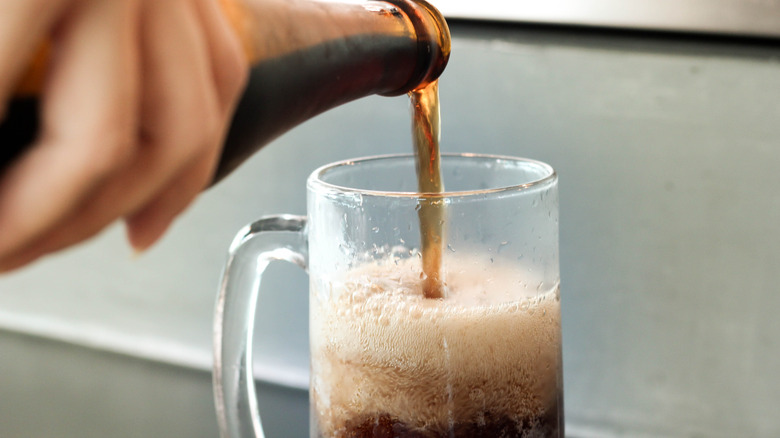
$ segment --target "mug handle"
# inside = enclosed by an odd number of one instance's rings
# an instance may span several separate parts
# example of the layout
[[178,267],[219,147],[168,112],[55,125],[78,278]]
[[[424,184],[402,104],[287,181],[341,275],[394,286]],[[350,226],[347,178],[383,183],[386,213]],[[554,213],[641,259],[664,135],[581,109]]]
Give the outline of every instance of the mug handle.
[[258,411],[256,390],[252,370],[252,342],[256,305],[263,272],[271,261],[281,260],[293,263],[306,270],[308,263],[306,216],[280,215],[265,217],[243,228],[235,237],[230,247],[228,260],[224,271],[216,304],[213,336],[214,362],[213,381],[215,402],[221,438],[264,438],[260,416]]

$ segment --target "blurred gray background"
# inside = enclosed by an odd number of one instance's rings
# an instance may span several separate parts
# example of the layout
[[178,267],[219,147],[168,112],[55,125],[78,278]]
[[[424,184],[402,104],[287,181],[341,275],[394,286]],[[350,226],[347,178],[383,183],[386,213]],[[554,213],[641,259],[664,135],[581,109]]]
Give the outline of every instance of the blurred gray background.
[[[780,46],[777,42],[465,22],[453,23],[453,56],[441,82],[443,150],[519,155],[549,162],[560,173],[562,289],[567,436],[579,437],[780,437],[780,292]],[[203,195],[156,248],[134,256],[123,241],[123,230],[116,226],[92,242],[0,279],[0,437],[216,437],[217,433],[211,390],[211,323],[216,290],[229,243],[240,227],[265,214],[304,213],[304,180],[311,170],[328,162],[357,156],[411,151],[407,99],[373,97],[346,105],[312,120],[265,148],[230,178]],[[294,438],[307,436],[307,280],[303,273],[288,265],[273,265],[262,292],[257,325],[255,364],[269,438]]]

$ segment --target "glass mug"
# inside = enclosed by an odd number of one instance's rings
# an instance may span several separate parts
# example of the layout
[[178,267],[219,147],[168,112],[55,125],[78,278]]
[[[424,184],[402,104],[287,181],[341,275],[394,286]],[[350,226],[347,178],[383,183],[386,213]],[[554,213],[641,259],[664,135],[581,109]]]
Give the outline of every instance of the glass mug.
[[[273,260],[286,260],[308,270],[310,281],[310,437],[564,437],[560,318],[557,175],[549,165],[533,160],[499,156],[464,154],[442,156],[441,167],[446,193],[418,195],[413,155],[384,156],[345,161],[324,166],[312,173],[307,182],[307,216],[276,216],[263,218],[241,230],[232,243],[216,307],[214,388],[219,423],[222,437],[263,437],[252,372],[251,338],[257,297],[263,270]],[[433,299],[423,297],[418,210],[422,203],[434,203],[445,208],[442,272],[446,296]]]

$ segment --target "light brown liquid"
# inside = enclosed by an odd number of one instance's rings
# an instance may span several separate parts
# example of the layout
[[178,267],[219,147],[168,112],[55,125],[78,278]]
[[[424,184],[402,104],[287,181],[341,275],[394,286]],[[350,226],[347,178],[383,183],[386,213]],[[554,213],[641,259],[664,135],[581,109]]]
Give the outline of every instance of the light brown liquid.
[[445,294],[441,263],[444,240],[445,209],[442,198],[430,194],[442,193],[444,189],[440,168],[440,119],[438,79],[423,88],[409,93],[412,106],[412,129],[418,181],[418,191],[421,195],[418,212],[421,236],[422,271],[424,275],[423,291],[425,298],[443,298]]

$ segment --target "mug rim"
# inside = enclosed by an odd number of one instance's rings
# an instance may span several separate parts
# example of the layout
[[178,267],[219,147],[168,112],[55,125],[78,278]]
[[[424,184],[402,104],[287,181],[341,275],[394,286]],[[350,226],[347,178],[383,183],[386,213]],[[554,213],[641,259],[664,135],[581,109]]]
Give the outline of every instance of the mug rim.
[[324,181],[323,176],[329,172],[342,167],[360,165],[361,163],[402,159],[414,159],[414,155],[410,153],[401,153],[366,156],[342,160],[323,165],[314,170],[307,179],[307,188],[316,193],[328,192],[343,194],[358,194],[366,196],[392,197],[403,198],[419,198],[421,194],[428,198],[442,198],[463,197],[510,192],[526,191],[532,188],[557,180],[557,173],[551,165],[538,160],[507,155],[472,153],[441,153],[441,159],[460,158],[502,160],[534,164],[545,170],[544,176],[525,183],[481,189],[454,191],[445,191],[441,193],[425,193],[405,191],[389,191],[366,189],[339,185]]

